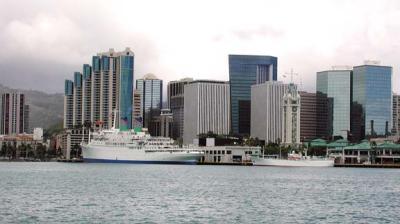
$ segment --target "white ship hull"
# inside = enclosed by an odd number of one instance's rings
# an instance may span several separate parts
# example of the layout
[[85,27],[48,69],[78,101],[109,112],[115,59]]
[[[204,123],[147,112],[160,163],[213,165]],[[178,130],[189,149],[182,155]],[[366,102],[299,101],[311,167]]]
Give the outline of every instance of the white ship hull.
[[85,162],[92,162],[115,163],[135,163],[168,164],[197,164],[199,160],[203,155],[203,152],[193,151],[188,151],[184,149],[180,150],[175,149],[169,150],[156,150],[136,149],[132,149],[125,147],[114,147],[100,146],[82,145],[82,152],[83,158]]
[[334,161],[332,160],[316,160],[310,159],[290,160],[279,159],[261,158],[255,158],[257,159],[253,159],[253,165],[258,166],[275,166],[296,167],[333,167],[334,165]]

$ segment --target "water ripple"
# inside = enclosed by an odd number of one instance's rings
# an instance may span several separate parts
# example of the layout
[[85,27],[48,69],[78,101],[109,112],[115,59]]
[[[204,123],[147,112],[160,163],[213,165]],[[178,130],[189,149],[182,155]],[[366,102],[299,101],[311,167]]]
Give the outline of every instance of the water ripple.
[[175,166],[112,164],[74,164],[52,163],[0,163],[0,223],[57,223],[61,222],[80,223],[193,223],[397,223],[400,210],[400,170],[390,169],[290,168],[218,166]]

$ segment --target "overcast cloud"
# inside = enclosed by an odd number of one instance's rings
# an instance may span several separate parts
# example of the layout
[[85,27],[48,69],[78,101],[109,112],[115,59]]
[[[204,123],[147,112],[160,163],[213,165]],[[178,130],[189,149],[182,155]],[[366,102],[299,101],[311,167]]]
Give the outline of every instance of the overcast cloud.
[[0,0],[0,83],[14,87],[41,90],[48,92],[63,92],[63,79],[72,78],[73,71],[81,71],[83,63],[90,63],[92,55],[113,48],[118,51],[128,46],[135,52],[135,78],[139,78],[147,73],[153,73],[163,80],[168,81],[188,77],[199,79],[215,79],[228,80],[228,54],[263,54],[278,56],[278,79],[283,80],[283,74],[292,68],[301,75],[294,80],[301,85],[304,90],[315,91],[315,72],[328,69],[333,65],[361,65],[365,59],[381,60],[381,64],[393,66],[393,83],[395,92],[399,90],[400,20],[400,1],[393,0],[359,1],[338,0],[326,1],[258,1],[254,0],[238,1],[179,1],[175,0],[163,1],[98,1],[45,0],[41,1]]

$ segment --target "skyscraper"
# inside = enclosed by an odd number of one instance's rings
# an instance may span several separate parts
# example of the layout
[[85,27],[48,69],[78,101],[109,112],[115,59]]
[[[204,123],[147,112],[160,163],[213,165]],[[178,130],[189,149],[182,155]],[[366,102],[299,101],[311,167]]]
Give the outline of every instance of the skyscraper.
[[251,86],[251,136],[259,138],[260,140],[264,140],[266,144],[270,142],[277,143],[281,143],[283,139],[283,129],[282,131],[283,123],[283,99],[284,95],[287,90],[289,85],[281,82],[273,81],[269,81],[264,83]]
[[360,140],[366,137],[381,136],[388,135],[392,125],[392,67],[386,66],[380,66],[379,63],[367,61],[364,65],[353,67],[352,109],[352,119],[351,132],[356,140]]
[[141,97],[142,112],[143,118],[143,127],[149,128],[150,121],[154,117],[160,115],[162,104],[162,96],[163,88],[162,81],[152,74],[147,74],[142,78],[136,80],[136,90],[140,93]]
[[69,129],[73,128],[73,85],[73,81],[71,80],[65,80],[64,93],[64,126],[63,124],[64,129]]
[[82,74],[79,72],[75,72],[74,75],[74,80],[73,85],[74,83],[73,94],[73,126],[79,125],[83,124],[82,117]]
[[83,75],[82,94],[82,121],[84,125],[86,121],[87,122],[91,122],[91,105],[92,93],[91,95],[92,89],[92,70],[90,65],[84,63],[83,68]]
[[185,144],[189,144],[193,143],[193,139],[197,138],[199,134],[206,134],[211,131],[215,134],[229,134],[230,128],[230,96],[229,83],[224,81],[202,80],[197,80],[184,85],[184,128],[183,141]]
[[300,96],[297,90],[297,86],[292,83],[290,83],[283,97],[283,111],[282,134],[282,142],[287,145],[295,145],[295,146],[300,144],[300,119],[301,101]]
[[92,101],[93,107],[92,122],[98,122],[105,128],[111,128],[113,123],[115,109],[117,112],[117,119],[116,126],[123,130],[132,128],[132,114],[133,92],[133,84],[134,76],[133,72],[134,68],[134,53],[127,47],[123,52],[116,52],[112,48],[108,52],[100,53],[93,57],[93,62],[92,66],[93,70],[92,85]]
[[26,110],[25,103],[25,95],[20,93],[13,92],[11,93],[3,93],[1,97],[1,103],[0,107],[1,113],[1,121],[0,134],[7,135],[24,133],[26,123],[25,119],[29,117],[29,115],[25,114]]
[[[111,128],[114,122],[114,117],[118,118],[115,123],[117,128],[124,130],[132,128],[133,83],[134,54],[128,47],[124,51],[116,52],[111,48],[108,52],[100,53],[92,57],[92,66],[85,64],[83,66],[83,75],[78,72],[74,74],[74,82],[70,81],[66,82],[65,92],[66,100],[64,107],[64,128],[71,128],[75,125],[85,124],[85,122],[90,122],[94,125],[100,126],[104,128]],[[72,104],[72,118],[69,117],[69,96],[73,97]],[[69,125],[69,118],[74,122]],[[74,85],[71,88],[70,84]],[[116,111],[116,116],[113,115]]]
[[193,81],[193,79],[191,78],[186,78],[176,81],[172,81],[168,83],[167,92],[168,102],[168,106],[170,109],[172,113],[173,119],[173,124],[172,137],[175,139],[180,138],[183,136],[184,122],[184,85],[188,84],[188,83]]
[[317,138],[317,98],[316,93],[303,92],[299,92],[301,98],[300,105],[300,135],[301,141],[308,141]]
[[251,105],[250,101],[251,97],[251,86],[255,84],[260,84],[269,81],[277,81],[277,58],[270,56],[238,55],[229,55],[229,70],[231,105],[231,126],[233,134],[250,134],[250,123]]
[[[347,137],[347,131],[350,131],[351,101],[351,82],[352,70],[328,70],[328,71],[317,72],[317,82],[316,86],[317,90],[317,95],[324,96],[328,98],[327,117],[327,136],[341,136],[346,139]],[[320,99],[325,100],[324,97],[320,97]]]

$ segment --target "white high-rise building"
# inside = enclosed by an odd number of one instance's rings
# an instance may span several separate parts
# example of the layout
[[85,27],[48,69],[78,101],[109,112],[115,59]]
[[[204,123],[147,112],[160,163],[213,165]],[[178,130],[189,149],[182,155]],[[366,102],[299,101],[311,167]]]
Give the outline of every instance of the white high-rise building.
[[297,86],[291,83],[288,88],[283,97],[283,113],[282,142],[286,145],[290,145],[295,146],[300,144],[300,96],[297,90]]
[[251,90],[251,137],[260,139],[266,142],[281,143],[283,130],[282,131],[283,117],[283,97],[288,88],[289,85],[281,82],[275,81],[268,81],[261,84],[256,85],[252,85]]
[[230,89],[229,82],[221,81],[201,80],[197,80],[184,85],[184,126],[183,141],[185,144],[189,144],[193,143],[193,140],[197,138],[199,134],[205,134],[212,131],[215,134],[229,134],[230,128]]

